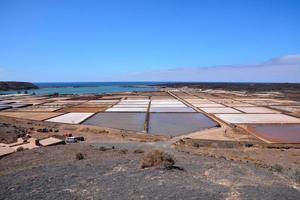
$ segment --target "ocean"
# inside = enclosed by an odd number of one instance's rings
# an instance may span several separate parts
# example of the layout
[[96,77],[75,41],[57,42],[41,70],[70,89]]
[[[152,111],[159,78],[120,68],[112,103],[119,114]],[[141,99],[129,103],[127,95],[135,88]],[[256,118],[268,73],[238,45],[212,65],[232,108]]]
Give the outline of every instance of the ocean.
[[[64,94],[91,94],[123,92],[144,91],[156,91],[160,89],[159,88],[151,85],[159,84],[163,82],[58,82],[52,83],[33,83],[39,87],[39,89],[34,89],[26,90],[27,92],[29,94],[51,94],[55,93]],[[13,90],[9,91],[0,91],[0,94],[11,94],[24,93],[25,90]]]

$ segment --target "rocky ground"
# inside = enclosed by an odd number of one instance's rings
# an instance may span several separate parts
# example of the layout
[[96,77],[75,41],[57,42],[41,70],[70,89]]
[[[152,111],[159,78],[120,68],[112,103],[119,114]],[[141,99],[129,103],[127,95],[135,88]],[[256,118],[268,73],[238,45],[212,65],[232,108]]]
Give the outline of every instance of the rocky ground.
[[5,144],[13,143],[17,141],[17,138],[25,136],[27,132],[27,130],[16,126],[9,123],[4,123],[0,122],[0,143],[7,143]]
[[[191,152],[181,152],[171,147],[173,141],[147,142],[142,142],[122,140],[106,137],[102,137],[101,142],[96,140],[96,143],[85,143],[47,147],[19,152],[0,159],[0,199],[297,199],[300,194],[299,187],[296,182],[278,171],[266,168],[250,163],[246,163],[214,156],[198,155]],[[140,162],[144,155],[153,149],[159,149],[170,154],[176,161],[175,165],[180,168],[167,169],[156,167],[141,169]],[[78,152],[85,158],[81,160],[76,159]]]

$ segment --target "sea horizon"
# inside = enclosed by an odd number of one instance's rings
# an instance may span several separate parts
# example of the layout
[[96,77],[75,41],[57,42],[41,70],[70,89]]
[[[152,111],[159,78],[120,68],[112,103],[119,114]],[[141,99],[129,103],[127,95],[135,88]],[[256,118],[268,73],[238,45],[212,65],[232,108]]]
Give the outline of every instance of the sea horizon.
[[150,85],[155,84],[164,83],[166,82],[33,82],[33,84],[37,85],[40,89],[17,90],[4,91],[0,91],[0,94],[13,94],[24,93],[41,95],[44,94],[52,94],[56,93],[61,94],[101,94],[110,93],[123,92],[146,91],[155,91],[160,90],[156,87]]

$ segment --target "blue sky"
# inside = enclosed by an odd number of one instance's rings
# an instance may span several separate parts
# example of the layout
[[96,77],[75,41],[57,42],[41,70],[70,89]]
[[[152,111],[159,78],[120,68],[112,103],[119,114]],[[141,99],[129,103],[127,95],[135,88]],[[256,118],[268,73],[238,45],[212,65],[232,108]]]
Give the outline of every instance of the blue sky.
[[[300,60],[298,56],[300,52],[300,0],[217,0],[95,0],[42,0],[30,1],[0,0],[0,80],[17,80],[38,82],[43,81],[138,81],[148,80],[159,81],[163,80],[176,81],[230,81],[236,76],[238,81],[267,81],[300,82],[300,78],[295,77],[294,72],[300,72]],[[209,73],[205,76],[206,71],[230,65],[239,71],[245,68],[261,66],[260,71],[269,77],[273,64],[267,61],[273,58],[285,58],[290,56],[294,58],[293,66],[282,63],[276,66],[274,77],[256,79],[245,74],[241,77],[231,70],[215,74]],[[189,71],[189,73],[182,73],[182,69]],[[266,62],[268,70],[264,71]],[[193,77],[189,78],[192,73]]]

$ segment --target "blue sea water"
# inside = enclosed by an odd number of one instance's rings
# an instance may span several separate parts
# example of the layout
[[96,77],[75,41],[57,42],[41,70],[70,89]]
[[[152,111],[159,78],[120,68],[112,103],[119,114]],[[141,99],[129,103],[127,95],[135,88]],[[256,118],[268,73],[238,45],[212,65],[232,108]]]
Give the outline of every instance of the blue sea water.
[[[91,94],[108,93],[121,92],[144,91],[156,91],[160,89],[159,88],[151,85],[159,84],[163,82],[61,82],[57,83],[33,83],[39,87],[39,89],[34,89],[26,90],[30,94],[34,93],[37,94],[51,94],[55,93],[64,94]],[[0,91],[0,94],[9,94],[24,93],[25,90],[14,90],[10,91]]]

